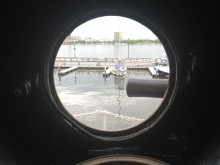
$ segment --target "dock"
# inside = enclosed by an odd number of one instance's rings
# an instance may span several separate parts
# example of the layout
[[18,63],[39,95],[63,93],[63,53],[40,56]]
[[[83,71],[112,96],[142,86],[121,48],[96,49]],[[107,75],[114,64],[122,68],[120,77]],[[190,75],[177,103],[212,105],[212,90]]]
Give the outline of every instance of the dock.
[[157,73],[155,69],[153,68],[155,67],[148,67],[148,69],[150,72],[152,76],[153,77],[157,75]]
[[[107,66],[109,67],[111,66],[115,66],[116,62],[117,62],[118,58],[95,58],[77,57],[56,57],[56,59],[54,65],[56,67],[63,66],[61,67],[69,66],[88,67],[103,67],[103,68]],[[127,68],[135,68],[139,67],[146,68],[150,66],[154,66],[158,64],[157,59],[149,58],[124,58],[124,63],[125,63]]]
[[[57,68],[59,71],[58,75],[61,76],[65,75],[68,73],[78,69],[99,69],[104,70],[103,75],[104,76],[108,76],[110,75],[112,70],[115,65],[115,64],[118,59],[119,58],[96,58],[76,57],[56,57],[55,63],[54,64],[54,68]],[[128,70],[133,70],[140,69],[140,70],[149,68],[148,69],[152,75],[152,76],[156,76],[157,73],[153,67],[157,65],[157,59],[147,58],[124,58],[125,63]]]
[[65,75],[66,74],[77,69],[79,67],[77,66],[73,66],[75,67],[71,67],[63,70],[58,73],[59,76]]

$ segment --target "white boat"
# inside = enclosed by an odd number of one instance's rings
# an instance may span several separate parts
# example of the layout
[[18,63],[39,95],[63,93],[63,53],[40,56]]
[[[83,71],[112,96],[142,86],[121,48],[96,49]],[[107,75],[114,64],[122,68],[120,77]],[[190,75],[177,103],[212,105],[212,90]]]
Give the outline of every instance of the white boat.
[[127,68],[128,67],[124,66],[124,62],[120,59],[119,59],[114,67],[112,68],[111,73],[114,75],[119,76],[123,76],[127,74]]
[[154,68],[156,72],[156,74],[160,76],[164,76],[169,75],[170,71],[169,62],[167,55],[165,53],[161,55],[163,56],[160,58],[157,66],[154,66]]
[[169,65],[164,66],[162,65],[156,65],[158,66],[154,66],[154,68],[156,71],[157,75],[161,76],[168,75],[169,75],[170,71]]
[[162,57],[158,59],[158,64],[161,65],[169,65],[169,61],[167,56],[166,53],[164,53],[160,56]]

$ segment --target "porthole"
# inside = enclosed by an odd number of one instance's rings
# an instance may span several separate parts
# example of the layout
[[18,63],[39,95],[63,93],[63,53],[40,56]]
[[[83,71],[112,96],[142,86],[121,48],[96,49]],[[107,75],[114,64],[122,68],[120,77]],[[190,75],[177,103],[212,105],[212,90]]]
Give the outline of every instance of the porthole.
[[[130,138],[147,131],[155,125],[167,110],[175,92],[176,74],[177,69],[176,64],[177,58],[172,44],[164,34],[164,32],[150,20],[131,13],[130,17],[101,13],[99,18],[96,14],[83,17],[81,21],[73,22],[63,31],[55,45],[47,64],[48,74],[48,83],[53,103],[65,122],[84,133],[100,139],[111,140],[120,140]],[[149,38],[150,35],[154,38]]]
[[89,164],[98,165],[112,165],[110,164],[119,165],[170,165],[166,163],[159,160],[154,159],[149,157],[140,156],[136,155],[118,154],[116,155],[112,155],[102,156],[88,160],[82,162],[77,164],[78,165],[91,165]]

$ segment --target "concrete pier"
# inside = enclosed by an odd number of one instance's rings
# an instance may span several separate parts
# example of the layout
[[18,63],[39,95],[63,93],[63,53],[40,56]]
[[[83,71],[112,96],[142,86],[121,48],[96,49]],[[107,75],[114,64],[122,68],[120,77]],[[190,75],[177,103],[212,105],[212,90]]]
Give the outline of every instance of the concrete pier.
[[[104,67],[109,66],[107,67],[113,66],[115,65],[118,59],[119,58],[95,58],[77,57],[56,57],[54,67],[63,66],[63,67],[67,66],[72,67],[72,66],[85,67]],[[154,66],[158,64],[157,59],[149,58],[124,58],[123,61],[127,68],[135,68],[139,67],[146,68],[150,66]]]
[[75,67],[71,67],[63,70],[58,73],[59,77],[60,76],[64,75],[72,71],[77,69],[79,67],[77,66],[73,66]]
[[152,76],[153,77],[157,75],[157,73],[155,69],[153,68],[155,67],[148,67],[148,69],[150,72]]

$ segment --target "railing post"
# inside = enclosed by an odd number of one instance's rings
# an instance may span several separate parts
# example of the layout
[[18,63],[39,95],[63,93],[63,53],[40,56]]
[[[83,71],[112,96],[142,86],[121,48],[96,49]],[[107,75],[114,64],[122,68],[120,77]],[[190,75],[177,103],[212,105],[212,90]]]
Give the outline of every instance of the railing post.
[[106,116],[106,112],[104,112],[103,116],[104,114],[103,119],[103,130],[106,130],[107,129]]

